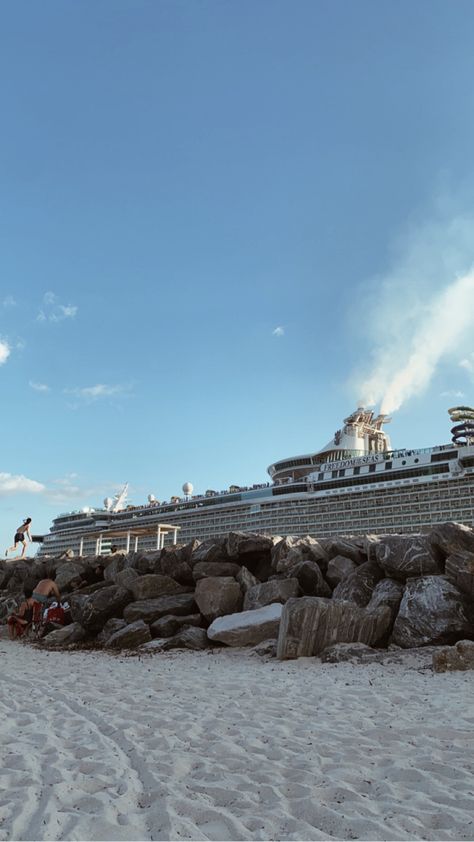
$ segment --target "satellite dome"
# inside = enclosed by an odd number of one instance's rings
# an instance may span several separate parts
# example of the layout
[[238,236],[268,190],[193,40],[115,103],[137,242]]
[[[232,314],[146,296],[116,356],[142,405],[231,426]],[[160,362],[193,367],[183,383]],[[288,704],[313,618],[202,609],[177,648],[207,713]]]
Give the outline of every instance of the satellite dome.
[[149,503],[153,503],[156,502],[156,498],[155,495],[150,493],[147,498]]
[[110,509],[113,503],[114,502],[112,498],[108,497],[107,496],[104,500],[104,505],[107,510],[111,510]]
[[191,495],[194,489],[193,485],[189,482],[187,482],[183,484],[182,489],[183,493],[187,496]]

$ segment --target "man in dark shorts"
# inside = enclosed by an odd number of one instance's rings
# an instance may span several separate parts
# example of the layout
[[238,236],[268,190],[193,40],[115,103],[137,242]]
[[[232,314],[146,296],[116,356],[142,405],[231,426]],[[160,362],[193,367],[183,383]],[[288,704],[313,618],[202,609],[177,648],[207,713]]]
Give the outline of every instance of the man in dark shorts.
[[5,551],[5,557],[7,557],[9,552],[16,550],[18,543],[23,543],[23,549],[20,558],[24,557],[26,551],[27,543],[25,539],[25,534],[31,543],[31,539],[30,528],[32,522],[30,516],[23,521],[22,525],[17,528],[14,539],[14,545]]

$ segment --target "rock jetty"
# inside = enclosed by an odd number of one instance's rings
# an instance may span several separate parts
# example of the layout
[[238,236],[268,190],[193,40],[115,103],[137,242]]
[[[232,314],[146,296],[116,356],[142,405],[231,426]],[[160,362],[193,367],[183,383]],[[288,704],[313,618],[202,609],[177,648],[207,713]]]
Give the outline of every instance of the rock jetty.
[[436,670],[474,668],[474,537],[473,528],[450,522],[437,525],[424,535],[374,535],[327,539],[289,536],[283,537],[234,532],[201,542],[197,540],[158,551],[66,559],[0,561],[0,623],[5,623],[8,615],[21,601],[24,586],[34,587],[41,578],[54,578],[70,605],[71,623],[44,636],[40,645],[53,648],[102,647],[108,650],[164,651],[173,648],[205,649],[217,646],[256,647],[257,652],[275,652],[279,659],[326,655],[346,646],[374,650],[388,648],[449,647],[436,656]]

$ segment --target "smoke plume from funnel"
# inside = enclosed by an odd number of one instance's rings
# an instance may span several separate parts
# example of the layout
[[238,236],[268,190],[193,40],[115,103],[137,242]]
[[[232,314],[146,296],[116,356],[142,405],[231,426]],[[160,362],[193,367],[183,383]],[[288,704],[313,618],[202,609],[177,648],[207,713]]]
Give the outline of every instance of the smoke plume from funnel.
[[404,363],[394,369],[394,359],[400,360],[400,346],[381,349],[380,359],[368,380],[363,384],[364,402],[370,405],[381,400],[381,412],[389,414],[400,408],[405,401],[428,386],[433,375],[442,358],[454,351],[465,338],[467,331],[474,328],[474,269],[440,291],[418,314],[418,318],[411,323],[411,337],[406,338],[405,347],[407,351]]

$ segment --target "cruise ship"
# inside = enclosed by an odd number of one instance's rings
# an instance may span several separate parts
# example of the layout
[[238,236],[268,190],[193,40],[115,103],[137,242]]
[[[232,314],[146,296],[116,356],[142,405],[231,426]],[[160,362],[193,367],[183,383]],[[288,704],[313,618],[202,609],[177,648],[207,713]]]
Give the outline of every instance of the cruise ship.
[[321,537],[375,533],[419,533],[440,522],[452,520],[474,527],[474,408],[454,407],[449,412],[453,425],[451,443],[427,448],[393,450],[384,426],[391,420],[386,416],[360,407],[346,418],[329,443],[318,451],[279,460],[268,467],[269,482],[248,487],[231,486],[223,491],[208,490],[203,494],[194,494],[191,483],[183,484],[183,495],[161,503],[151,495],[143,505],[127,506],[127,486],[113,499],[107,497],[102,508],[87,508],[55,517],[49,534],[37,538],[41,543],[37,557],[56,556],[68,550],[77,555],[107,554],[114,544],[118,550],[153,550],[169,543],[183,543],[195,538],[203,540],[233,531],[245,531],[275,535],[310,535]]

